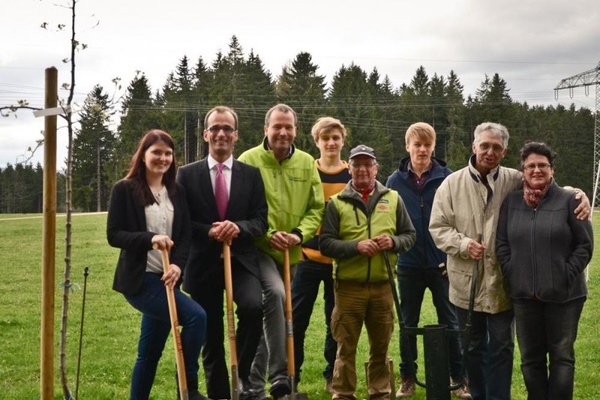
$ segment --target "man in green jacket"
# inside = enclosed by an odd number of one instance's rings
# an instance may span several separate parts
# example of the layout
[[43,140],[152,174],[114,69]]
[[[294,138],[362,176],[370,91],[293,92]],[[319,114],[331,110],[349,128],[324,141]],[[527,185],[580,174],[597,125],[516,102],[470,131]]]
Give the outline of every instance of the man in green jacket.
[[357,347],[363,323],[366,327],[370,345],[368,372],[368,398],[391,399],[390,373],[388,366],[388,350],[394,323],[394,300],[385,261],[384,252],[388,252],[391,262],[395,266],[397,254],[409,251],[416,239],[416,232],[402,200],[397,192],[387,188],[376,180],[378,166],[373,148],[363,145],[351,149],[349,167],[352,179],[340,193],[331,197],[327,206],[320,235],[320,249],[322,254],[333,258],[335,304],[331,321],[331,329],[338,346],[332,381],[333,399],[355,399],[357,377],[355,361]]
[[279,398],[291,393],[292,389],[287,375],[285,303],[285,291],[281,275],[283,260],[283,251],[288,248],[292,267],[300,260],[301,252],[300,245],[310,240],[315,234],[321,222],[324,209],[324,200],[320,177],[312,156],[296,148],[293,143],[296,136],[296,115],[293,109],[284,104],[277,104],[266,113],[264,131],[265,137],[262,143],[240,155],[239,160],[259,168],[264,183],[268,207],[268,229],[266,234],[255,242],[260,251],[261,283],[263,288],[264,334],[256,354],[249,379],[253,396],[259,400],[265,398],[265,386],[267,369],[271,396]]

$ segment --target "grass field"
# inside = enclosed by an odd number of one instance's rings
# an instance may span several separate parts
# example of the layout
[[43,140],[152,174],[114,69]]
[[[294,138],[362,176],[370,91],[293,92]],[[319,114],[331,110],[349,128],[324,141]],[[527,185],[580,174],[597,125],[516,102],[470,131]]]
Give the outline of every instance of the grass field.
[[[85,311],[79,392],[79,399],[98,400],[127,399],[132,365],[135,358],[140,316],[111,286],[118,251],[107,244],[105,236],[106,214],[91,214],[73,216],[72,282],[76,283],[70,297],[67,362],[69,384],[74,394],[80,330],[84,268],[89,267]],[[40,397],[39,381],[40,361],[40,301],[42,230],[42,220],[39,215],[0,215],[0,253],[3,257],[0,287],[0,399],[36,399]],[[598,367],[600,363],[600,338],[597,319],[600,314],[599,289],[598,249],[590,267],[589,296],[583,312],[576,348],[577,361],[576,366],[575,399],[598,399],[600,395]],[[307,338],[306,357],[301,388],[313,400],[330,398],[323,390],[323,379],[321,373],[323,366],[322,348],[324,327],[321,303],[317,303]],[[55,333],[55,399],[63,399],[58,372],[58,344],[62,295],[62,272],[64,268],[64,216],[57,216],[56,294]],[[152,393],[153,400],[174,399],[176,395],[174,376],[175,368],[172,344],[169,340],[162,359]],[[363,363],[366,359],[367,348],[366,333],[362,334],[357,364],[359,376],[358,399],[366,398]],[[526,398],[519,366],[519,354],[516,350],[513,380],[513,399],[520,400]],[[430,298],[426,298],[421,324],[435,324],[435,320]],[[396,367],[399,363],[397,335],[391,344],[390,355]],[[425,399],[425,389],[418,389],[413,399]],[[595,231],[600,233],[600,222],[595,222]],[[419,361],[421,378],[423,379],[423,362]]]

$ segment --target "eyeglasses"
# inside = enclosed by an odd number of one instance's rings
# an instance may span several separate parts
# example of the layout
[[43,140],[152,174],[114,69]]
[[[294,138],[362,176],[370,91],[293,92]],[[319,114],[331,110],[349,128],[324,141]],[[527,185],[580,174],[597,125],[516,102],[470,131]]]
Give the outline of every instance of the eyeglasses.
[[479,144],[478,147],[481,151],[487,152],[491,149],[494,153],[500,153],[504,151],[504,147],[498,144],[492,144],[484,142]]
[[228,125],[214,125],[210,127],[207,130],[214,134],[218,134],[221,130],[226,134],[228,135],[233,133],[236,129]]
[[531,171],[535,170],[536,168],[540,170],[541,171],[547,171],[551,166],[550,164],[546,163],[532,163],[523,166],[524,170]]
[[361,163],[351,162],[350,165],[354,168],[359,169],[362,167],[368,169],[373,167],[378,164],[372,162],[366,163]]

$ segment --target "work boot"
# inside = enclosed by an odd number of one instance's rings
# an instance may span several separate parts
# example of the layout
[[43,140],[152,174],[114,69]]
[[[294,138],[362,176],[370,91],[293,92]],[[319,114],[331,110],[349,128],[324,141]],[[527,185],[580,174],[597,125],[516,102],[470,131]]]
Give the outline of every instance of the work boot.
[[276,381],[271,384],[270,393],[271,396],[275,399],[283,397],[290,394],[291,393],[291,389],[289,381],[286,377],[285,379],[280,379]]
[[403,377],[401,383],[400,387],[397,392],[396,394],[396,398],[407,398],[413,396],[416,387],[414,378],[410,377]]
[[258,393],[251,389],[251,386],[249,382],[245,379],[241,379],[239,398],[241,400],[260,400],[259,397],[260,397]]

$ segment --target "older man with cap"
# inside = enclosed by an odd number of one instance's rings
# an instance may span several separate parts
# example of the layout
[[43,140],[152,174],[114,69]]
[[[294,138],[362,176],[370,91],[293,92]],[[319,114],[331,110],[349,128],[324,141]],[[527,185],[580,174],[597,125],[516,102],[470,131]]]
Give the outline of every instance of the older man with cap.
[[369,398],[391,399],[390,372],[387,365],[389,343],[393,332],[394,319],[392,290],[385,263],[384,252],[388,252],[391,262],[395,264],[397,254],[409,251],[416,239],[415,230],[402,200],[396,191],[391,190],[376,180],[378,166],[374,150],[366,145],[359,145],[350,151],[349,169],[352,179],[340,193],[331,197],[326,209],[319,242],[321,253],[333,259],[335,305],[332,316],[331,327],[332,333],[338,345],[332,383],[333,399],[355,399],[357,377],[355,361],[358,341],[364,323],[369,337],[370,349],[367,381]]

